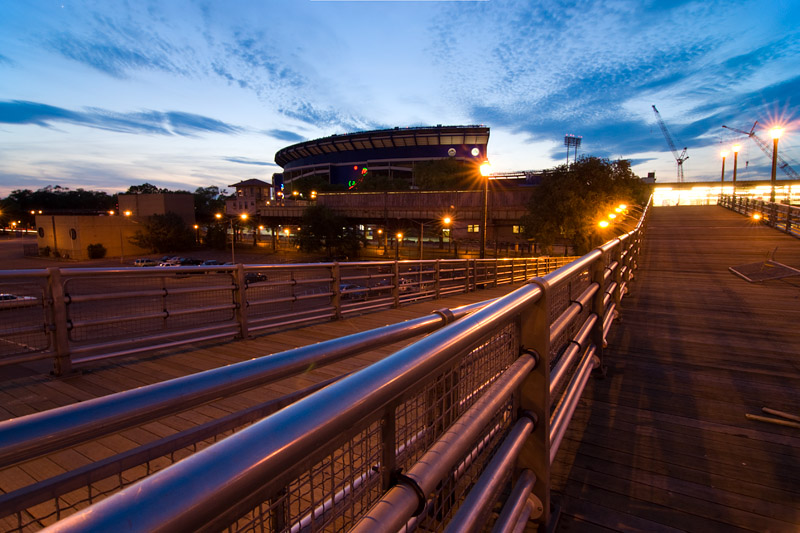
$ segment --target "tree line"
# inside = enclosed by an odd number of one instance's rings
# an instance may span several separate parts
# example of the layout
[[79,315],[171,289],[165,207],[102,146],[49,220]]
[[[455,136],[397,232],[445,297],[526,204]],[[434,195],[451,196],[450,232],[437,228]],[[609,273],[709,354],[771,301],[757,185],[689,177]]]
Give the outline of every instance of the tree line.
[[[630,161],[585,156],[570,164],[557,166],[544,172],[540,184],[534,188],[526,215],[519,220],[524,236],[531,242],[536,243],[543,254],[550,254],[556,243],[570,245],[577,254],[582,255],[611,237],[610,231],[598,227],[597,221],[619,204],[644,204],[651,193],[651,186],[642,182],[632,171]],[[117,207],[116,195],[80,189],[72,190],[56,186],[36,190],[16,190],[0,202],[2,216],[27,220],[31,211],[106,211]],[[365,239],[357,230],[357,222],[338,215],[323,206],[310,206],[304,214],[297,237],[297,245],[305,252],[325,251],[328,256],[344,255],[355,258]],[[196,244],[196,234],[175,214],[150,216],[132,242],[154,252],[168,252],[191,248]],[[443,160],[421,164],[415,170],[415,181],[422,190],[462,190],[475,188],[477,181],[475,169],[455,161]],[[196,221],[206,227],[205,245],[219,249],[226,245],[227,224],[220,223],[213,215],[224,211],[226,192],[216,187],[200,187],[194,193]],[[357,184],[354,190],[401,190],[408,187],[406,181],[378,175]],[[293,182],[294,189],[303,193],[338,189],[315,176]],[[130,187],[127,194],[175,192],[147,183]],[[255,229],[259,222],[252,220],[249,224]]]

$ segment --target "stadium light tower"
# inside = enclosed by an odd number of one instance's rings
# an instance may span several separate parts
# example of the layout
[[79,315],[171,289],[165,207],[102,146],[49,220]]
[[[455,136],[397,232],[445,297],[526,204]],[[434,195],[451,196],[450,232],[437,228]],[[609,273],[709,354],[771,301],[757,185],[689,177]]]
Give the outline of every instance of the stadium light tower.
[[567,134],[564,138],[564,144],[567,148],[567,157],[566,162],[569,166],[569,158],[570,150],[574,145],[574,163],[577,158],[577,150],[580,146],[582,141],[582,137],[571,134]]

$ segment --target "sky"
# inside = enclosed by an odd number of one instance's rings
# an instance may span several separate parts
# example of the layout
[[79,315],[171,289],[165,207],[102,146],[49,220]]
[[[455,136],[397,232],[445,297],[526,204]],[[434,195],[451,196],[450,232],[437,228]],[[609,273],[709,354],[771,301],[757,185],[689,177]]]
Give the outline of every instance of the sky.
[[738,179],[769,179],[771,160],[746,136],[721,128],[722,124],[748,131],[757,120],[756,134],[771,144],[766,127],[778,122],[785,127],[778,153],[800,173],[800,1],[613,1],[485,0],[481,1],[291,0],[175,0],[95,1],[3,0],[0,4],[0,198],[15,190],[56,186],[116,192],[147,182],[178,191],[213,186],[224,188],[251,177],[271,182],[276,151],[292,144],[334,134],[392,127],[483,124],[491,128],[488,152],[494,171],[541,170],[566,162],[565,134],[582,136],[578,155],[630,159],[639,177],[655,171],[658,184],[677,180],[675,159],[651,108],[655,104],[680,153],[686,146],[685,181],[718,180],[721,174],[721,150],[741,141]]

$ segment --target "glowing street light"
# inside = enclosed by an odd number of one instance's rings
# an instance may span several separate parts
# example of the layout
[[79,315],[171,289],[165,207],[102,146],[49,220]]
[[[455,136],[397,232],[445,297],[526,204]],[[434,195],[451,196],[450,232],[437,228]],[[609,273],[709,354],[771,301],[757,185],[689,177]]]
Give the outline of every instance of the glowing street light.
[[737,175],[738,153],[741,149],[741,145],[737,144],[732,146],[732,150],[734,154],[734,165],[732,182],[733,186],[733,198],[736,194],[736,179]]
[[722,162],[721,183],[721,187],[720,192],[722,195],[722,188],[724,185],[725,165],[725,161],[728,154],[728,152],[724,150],[720,154],[722,158]]
[[770,130],[770,134],[773,139],[773,153],[771,175],[771,189],[770,202],[774,203],[776,201],[775,197],[776,179],[776,172],[778,152],[778,141],[783,132],[783,129],[779,127],[775,127]]
[[396,239],[396,260],[399,260],[399,251],[400,243],[403,238],[403,233],[399,232],[395,235]]
[[607,228],[610,224],[611,223],[607,220],[602,220],[598,222],[598,226],[601,228]]
[[451,250],[452,234],[450,226],[452,222],[452,218],[449,216],[444,216],[442,219],[442,225],[446,228],[447,232],[448,240],[448,254]]

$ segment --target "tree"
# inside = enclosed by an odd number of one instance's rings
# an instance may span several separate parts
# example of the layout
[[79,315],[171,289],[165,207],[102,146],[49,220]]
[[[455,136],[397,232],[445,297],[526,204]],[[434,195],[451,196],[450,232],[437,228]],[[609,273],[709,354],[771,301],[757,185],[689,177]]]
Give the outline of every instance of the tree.
[[324,248],[329,257],[344,255],[351,257],[357,256],[363,240],[355,228],[344,217],[337,215],[328,207],[316,205],[308,207],[304,212],[298,237],[298,244],[303,252],[314,252]]
[[156,186],[146,182],[145,184],[131,186],[126,192],[126,194],[153,194],[166,193],[171,192],[165,188],[159,188]]
[[135,236],[131,238],[130,242],[142,248],[148,249],[155,253],[160,253],[176,251],[191,248],[195,239],[193,231],[180,216],[172,212],[168,212],[163,215],[151,215],[143,224],[143,229],[136,232]]
[[341,191],[346,189],[346,187],[342,185],[329,183],[326,178],[312,175],[303,177],[293,180],[289,186],[289,191],[286,192],[290,197],[292,192],[296,191],[305,198],[309,198],[311,191],[321,192],[324,191]]
[[576,253],[583,255],[607,237],[598,233],[597,221],[618,203],[643,204],[649,195],[649,187],[633,174],[628,160],[612,161],[595,157],[582,157],[570,166],[562,165],[545,173],[541,183],[534,191],[529,205],[530,213],[521,219],[527,237],[534,240],[546,251],[550,251],[556,240],[564,240],[572,243]]
[[195,210],[195,217],[198,222],[206,223],[213,222],[216,214],[224,211],[225,203],[225,191],[216,186],[197,188],[193,194]]

